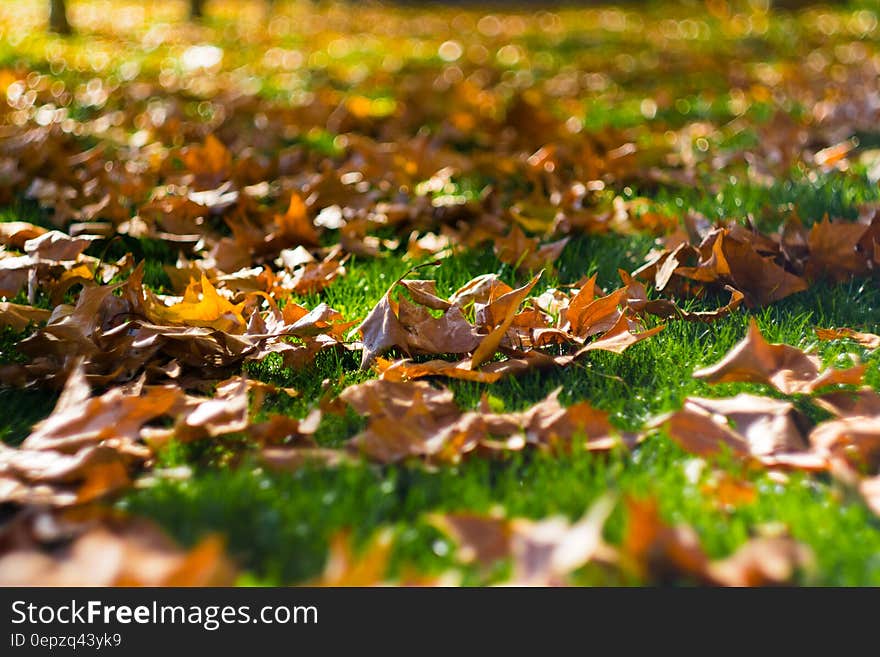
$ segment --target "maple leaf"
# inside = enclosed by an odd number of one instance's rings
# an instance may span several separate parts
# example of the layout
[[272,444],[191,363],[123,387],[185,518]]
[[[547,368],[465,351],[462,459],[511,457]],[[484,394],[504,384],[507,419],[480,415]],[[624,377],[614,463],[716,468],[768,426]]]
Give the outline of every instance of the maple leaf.
[[91,397],[81,361],[73,369],[53,411],[46,419],[38,423],[21,445],[26,449],[52,450],[64,453],[74,453],[84,446],[97,445],[110,445],[122,452],[135,457],[146,458],[150,452],[137,444],[141,429],[146,423],[167,413],[179,399],[182,393],[177,388],[155,387],[141,391],[137,389],[112,388],[98,397]]
[[345,258],[340,259],[337,252],[332,251],[320,262],[305,261],[292,266],[285,258],[283,250],[281,257],[290,272],[290,279],[289,288],[297,294],[303,295],[319,293],[339,278],[346,274],[346,269],[343,264]]
[[385,582],[393,544],[391,532],[381,531],[374,535],[369,543],[360,553],[356,553],[352,545],[351,532],[343,530],[334,535],[331,539],[324,571],[319,578],[309,583],[314,586],[329,586],[333,587],[354,586],[375,586]]
[[827,461],[822,455],[809,449],[806,421],[789,402],[743,394],[727,399],[686,398],[683,408],[655,421],[652,426],[661,428],[684,449],[699,456],[712,456],[729,452],[735,457],[754,460],[770,467],[787,467],[815,470],[826,469]]
[[406,350],[408,346],[408,333],[398,318],[397,311],[397,302],[391,298],[391,293],[397,282],[394,283],[356,329],[362,336],[363,349],[361,363],[361,369],[366,369],[374,361],[376,357],[393,347],[397,347]]
[[539,239],[526,237],[518,225],[514,225],[509,234],[503,238],[499,238],[494,241],[494,247],[496,255],[500,261],[513,266],[517,271],[530,272],[550,266],[559,258],[564,248],[571,238],[564,238],[554,242],[541,245]]
[[240,333],[244,331],[246,323],[242,315],[243,303],[233,304],[220,295],[203,273],[199,281],[192,281],[186,289],[180,302],[169,306],[162,303],[151,293],[145,290],[144,307],[149,319],[155,323],[213,328],[230,333]]
[[820,372],[821,362],[817,356],[808,354],[794,347],[783,344],[771,344],[765,341],[753,317],[750,321],[747,337],[739,343],[717,364],[694,372],[694,377],[712,383],[741,382],[763,383],[774,387],[784,394],[811,393],[824,386],[839,384],[860,384],[865,370],[862,364],[844,370],[828,369]]
[[[569,322],[572,334],[577,337],[584,339],[609,330],[617,323],[622,314],[617,307],[626,299],[626,288],[622,288],[604,296],[584,303],[585,297],[580,292],[573,299],[566,312],[566,318]],[[588,290],[593,286],[587,285]]]
[[759,254],[752,243],[719,236],[719,242],[722,246],[722,252],[729,268],[729,285],[745,294],[745,304],[750,307],[764,306],[806,289],[808,284],[801,278],[785,270],[770,259]]
[[220,140],[212,134],[208,134],[203,145],[192,145],[184,149],[181,154],[181,158],[187,170],[194,175],[197,187],[202,190],[209,189],[215,189],[224,181],[228,179],[232,172],[232,154]]
[[23,252],[25,243],[46,233],[47,229],[27,222],[19,221],[11,221],[7,222],[0,222],[0,244],[12,247]]
[[95,236],[86,236],[72,237],[60,231],[55,230],[42,233],[38,236],[28,240],[24,244],[23,251],[37,260],[58,261],[64,261],[75,260],[90,245],[92,241],[99,238]]
[[809,255],[806,267],[807,276],[814,279],[825,275],[838,282],[846,280],[853,276],[865,276],[869,271],[868,262],[864,255],[856,248],[868,229],[864,225],[845,221],[831,222],[826,216],[823,221],[815,223],[811,228],[808,239]]
[[808,437],[816,451],[839,464],[858,473],[862,472],[875,473],[880,472],[880,414],[871,416],[848,416],[824,422],[815,427]]
[[823,394],[814,400],[816,404],[834,415],[839,417],[856,416],[873,416],[880,415],[880,395],[870,387],[865,387],[855,391],[842,390]]
[[625,315],[621,314],[613,325],[603,334],[598,339],[591,342],[577,351],[574,357],[579,357],[591,351],[600,350],[620,354],[634,344],[655,335],[665,329],[665,325],[660,325],[650,329],[636,333],[631,332],[631,323]]
[[608,415],[584,402],[564,408],[558,401],[559,389],[525,411],[502,414],[495,414],[483,409],[479,412],[464,412],[454,403],[451,391],[445,388],[436,388],[423,381],[407,382],[388,379],[380,379],[348,387],[340,394],[340,398],[369,419],[367,428],[352,439],[348,446],[380,462],[393,462],[413,457],[456,462],[466,454],[478,450],[493,453],[521,450],[528,445],[544,449],[569,449],[576,440],[583,440],[582,448],[591,451],[607,451],[621,445],[632,447],[637,441],[635,436],[617,431],[610,422]]
[[471,369],[471,360],[467,359],[457,362],[437,360],[415,363],[407,359],[400,359],[394,362],[381,358],[376,358],[376,368],[381,380],[398,381],[411,380],[429,376],[443,376],[451,378],[488,383],[493,383],[500,379],[502,374],[498,372],[489,372]]
[[504,310],[497,313],[499,320],[496,326],[482,340],[474,352],[471,361],[471,368],[474,369],[491,358],[497,350],[505,334],[512,323],[517,310],[522,302],[543,274],[543,269],[523,286],[504,294],[494,301],[493,305]]
[[346,452],[336,449],[302,446],[304,447],[273,447],[263,449],[260,454],[260,460],[268,469],[279,472],[293,472],[307,465],[317,465],[325,467],[337,467],[344,464],[356,462]]
[[[775,262],[777,246],[772,240],[766,247],[772,249],[769,256],[760,251],[765,246],[759,234],[745,230],[735,223],[729,228],[718,228],[708,233],[697,248],[683,243],[662,252],[632,274],[636,278],[653,280],[658,291],[669,289],[693,295],[700,295],[707,285],[729,286],[743,294],[745,304],[751,308],[763,306],[808,288],[806,281]],[[699,261],[694,265],[688,265],[695,259]]]
[[868,506],[876,515],[880,516],[880,475],[862,480],[859,485],[859,490]]
[[724,287],[731,295],[730,300],[727,304],[713,311],[698,311],[694,312],[681,310],[673,301],[666,299],[649,300],[645,286],[623,270],[619,270],[619,274],[626,287],[626,305],[637,314],[649,313],[667,319],[680,319],[693,322],[712,322],[729,315],[740,306],[745,297],[741,292],[729,286]]
[[7,302],[0,302],[0,327],[7,326],[18,332],[23,330],[33,323],[38,323],[45,322],[51,316],[51,311],[35,307]]
[[438,296],[436,288],[436,281],[430,280],[400,279],[399,284],[407,290],[417,304],[435,310],[445,311],[450,309],[454,305],[451,302],[443,299]]
[[175,435],[184,440],[192,440],[204,437],[212,437],[244,430],[249,425],[248,402],[248,381],[243,377],[236,377],[220,389],[215,397],[206,400],[190,399],[189,408],[182,414],[176,426]]
[[880,348],[880,336],[872,333],[862,333],[849,328],[829,329],[816,328],[815,333],[819,339],[828,341],[832,340],[845,339],[853,340],[862,346],[872,350]]
[[519,421],[524,428],[527,440],[532,443],[553,446],[563,443],[569,443],[577,436],[585,438],[583,448],[592,451],[598,451],[612,448],[619,445],[634,446],[636,441],[635,436],[619,432],[611,423],[607,412],[596,409],[586,402],[579,402],[564,408],[557,400],[562,389],[556,389],[546,398],[523,412]]
[[777,537],[760,537],[749,540],[728,558],[715,561],[709,564],[707,571],[709,578],[722,586],[738,587],[776,586],[790,583],[799,572],[808,574],[814,569],[815,559],[811,550],[806,546],[786,536]]
[[308,215],[306,205],[298,193],[292,193],[288,208],[284,215],[275,215],[276,237],[286,243],[293,244],[303,244],[313,246],[318,245],[318,234]]
[[561,517],[548,518],[537,522],[521,518],[510,519],[469,514],[433,514],[430,519],[439,529],[453,538],[458,545],[457,558],[466,563],[476,561],[486,568],[503,559],[512,559],[513,573],[510,584],[518,586],[557,586],[565,584],[570,574],[591,561],[609,562],[614,560],[616,554],[602,539],[603,526],[614,507],[614,499],[607,495],[597,499],[578,522],[572,523]]
[[631,498],[627,500],[628,524],[623,546],[623,554],[629,564],[634,567],[640,576],[651,581],[674,581],[681,578],[700,583],[718,586],[757,586],[787,584],[800,572],[807,572],[812,568],[814,561],[811,551],[803,545],[786,536],[753,538],[746,542],[728,558],[712,561],[707,557],[696,534],[690,527],[683,525],[672,527],[662,522],[656,501],[651,499],[639,500]]
[[16,449],[0,445],[0,502],[22,505],[46,505],[56,507],[71,506],[91,501],[109,493],[125,488],[131,483],[128,472],[131,459],[112,447],[98,445],[84,447],[72,454],[66,454],[55,450],[23,447]]

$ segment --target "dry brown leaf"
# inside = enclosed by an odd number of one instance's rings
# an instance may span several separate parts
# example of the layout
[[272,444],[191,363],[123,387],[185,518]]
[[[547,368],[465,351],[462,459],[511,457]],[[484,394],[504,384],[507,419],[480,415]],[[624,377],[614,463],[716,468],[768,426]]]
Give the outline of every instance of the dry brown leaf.
[[662,583],[684,579],[705,583],[706,573],[709,561],[702,548],[698,537],[692,528],[683,525],[671,527],[664,523],[660,516],[656,500],[628,498],[626,502],[627,514],[627,526],[622,545],[622,553],[631,566],[642,579]]
[[699,456],[712,456],[727,452],[736,457],[757,461],[768,467],[786,467],[816,470],[827,468],[827,461],[822,455],[809,450],[806,421],[789,402],[743,394],[727,399],[687,398],[683,408],[659,419],[652,425],[661,428],[684,449]]
[[408,345],[408,333],[398,318],[397,310],[398,304],[391,297],[391,293],[397,285],[396,281],[356,329],[362,336],[363,349],[360,369],[367,369],[377,357],[392,347],[396,347],[406,350]]
[[618,307],[626,298],[626,288],[622,288],[607,295],[581,305],[582,294],[580,292],[575,296],[566,313],[572,334],[577,337],[583,339],[608,331],[616,325],[622,314]]
[[855,416],[880,416],[880,394],[867,386],[856,391],[842,390],[821,395],[814,400],[816,404],[838,417]]
[[632,334],[630,326],[632,322],[622,313],[617,319],[616,323],[597,339],[578,350],[574,357],[577,358],[591,351],[600,350],[620,354],[634,344],[655,335],[665,329],[665,325],[660,325],[648,330]]
[[558,259],[570,238],[565,238],[554,242],[541,245],[539,238],[528,238],[518,225],[514,225],[506,236],[495,239],[493,243],[496,256],[501,262],[511,265],[519,272],[530,272],[549,267]]
[[203,145],[192,145],[181,152],[181,158],[187,170],[194,175],[197,187],[201,190],[217,189],[223,181],[228,180],[232,169],[232,155],[223,143],[212,134],[208,134]]
[[425,382],[403,383],[392,381],[373,380],[345,388],[339,396],[359,413],[365,415],[398,417],[404,414],[417,397],[434,416],[454,414],[459,412],[451,391],[445,388],[437,388]]
[[523,426],[528,443],[554,447],[570,444],[575,437],[582,437],[584,441],[582,448],[591,451],[604,451],[622,445],[629,447],[635,446],[636,439],[634,435],[620,432],[611,424],[608,413],[594,408],[587,402],[579,402],[564,408],[557,400],[562,389],[556,389],[546,398],[521,413],[518,422]]
[[15,331],[22,331],[28,327],[31,323],[38,323],[45,322],[51,316],[51,311],[30,306],[8,302],[0,302],[0,327],[10,327]]
[[112,447],[104,446],[91,446],[82,448],[74,454],[66,454],[52,450],[23,448],[15,449],[0,445],[0,502],[21,505],[42,505],[61,507],[85,503],[127,487],[130,483],[128,471],[131,459]]
[[293,472],[307,465],[317,465],[325,467],[336,467],[353,461],[347,453],[341,450],[315,447],[272,447],[261,450],[260,460],[270,470],[282,472]]
[[807,283],[800,277],[787,271],[772,260],[759,254],[752,243],[726,238],[718,238],[722,245],[723,256],[729,268],[730,286],[744,293],[746,305],[753,308],[767,305],[796,293],[807,289]]
[[457,545],[456,557],[463,563],[477,562],[484,566],[489,566],[500,560],[508,558],[511,552],[511,537],[512,531],[511,522],[505,518],[467,513],[432,514],[429,519],[438,529],[451,537]]
[[694,372],[695,378],[702,379],[710,383],[749,382],[771,385],[784,394],[809,394],[825,386],[839,384],[860,385],[866,367],[861,364],[844,370],[828,369],[820,372],[821,362],[817,356],[805,353],[797,348],[784,344],[770,344],[763,337],[755,320],[751,318],[746,338],[739,343],[717,364]]
[[474,352],[472,358],[471,369],[475,369],[492,358],[498,349],[505,334],[512,323],[515,315],[520,305],[543,274],[542,270],[522,287],[511,291],[496,299],[493,303],[504,310],[496,315],[498,322],[486,337],[484,337]]
[[27,241],[38,237],[47,232],[46,228],[28,222],[20,221],[10,221],[8,222],[0,222],[0,245],[9,246],[20,251],[24,251],[24,245]]
[[645,265],[634,272],[633,277],[654,282],[658,291],[669,289],[673,292],[693,296],[701,296],[708,284],[720,287],[729,286],[743,294],[746,305],[753,308],[766,305],[808,288],[807,283],[801,278],[776,262],[778,248],[776,243],[754,231],[747,230],[738,224],[731,224],[729,228],[718,228],[708,233],[697,248],[680,242],[673,248],[656,255]]
[[863,347],[873,350],[880,347],[880,336],[872,333],[862,333],[849,328],[833,329],[828,329],[816,328],[815,333],[820,340],[828,340],[848,339],[853,340]]
[[402,298],[398,306],[398,319],[407,332],[407,349],[414,353],[441,354],[459,354],[468,353],[476,349],[480,342],[480,337],[457,305],[452,305],[439,317],[435,317],[423,306],[417,306]]
[[625,271],[619,269],[619,273],[627,288],[627,306],[637,314],[646,313],[655,315],[665,319],[680,319],[693,322],[712,322],[729,315],[740,306],[744,299],[743,294],[729,286],[724,287],[731,295],[729,303],[713,311],[683,311],[673,301],[666,299],[649,300],[644,285],[634,279]]
[[711,562],[707,568],[707,575],[712,582],[718,585],[732,587],[750,587],[783,585],[791,583],[798,572],[810,572],[815,563],[812,551],[806,546],[789,537],[755,537],[745,543],[728,558]]
[[306,206],[300,194],[292,193],[287,210],[284,215],[275,215],[275,224],[276,230],[275,237],[287,245],[304,244],[310,246],[316,246],[319,240],[317,232],[308,215]]
[[401,279],[398,283],[407,290],[415,302],[423,306],[436,310],[445,311],[449,309],[453,304],[439,297],[436,288],[436,281],[430,280]]
[[698,536],[691,528],[683,525],[672,527],[664,524],[655,501],[629,499],[627,505],[629,511],[627,530],[622,551],[630,564],[642,578],[655,582],[673,582],[683,578],[696,583],[720,586],[763,586],[790,583],[799,572],[809,571],[813,563],[812,553],[807,547],[787,537],[755,538],[745,542],[731,557],[711,562],[702,549]]
[[226,586],[233,584],[235,572],[223,552],[222,541],[215,537],[207,538],[187,552],[177,547],[155,526],[143,520],[118,520],[109,518],[96,525],[91,524],[69,544],[49,550],[36,545],[9,551],[0,557],[0,582],[4,586]]
[[56,261],[71,261],[77,259],[82,253],[98,237],[94,236],[84,236],[72,237],[62,232],[53,230],[39,235],[25,242],[23,250],[30,256],[37,260]]
[[445,388],[436,388],[422,381],[408,382],[381,379],[347,387],[339,397],[369,419],[368,427],[349,442],[349,448],[380,462],[394,462],[413,457],[425,458],[430,461],[458,461],[466,454],[478,450],[493,453],[517,451],[529,446],[545,449],[571,449],[576,440],[583,440],[579,448],[592,451],[607,451],[618,446],[632,447],[637,440],[635,436],[620,432],[611,425],[607,413],[593,408],[586,401],[564,408],[558,401],[559,389],[525,411],[498,414],[483,410],[479,412],[464,412],[454,403],[452,392]]
[[595,502],[578,522],[571,523],[565,518],[557,517],[536,521],[520,518],[510,520],[497,517],[468,514],[436,514],[431,517],[432,522],[455,541],[458,547],[456,555],[464,563],[477,562],[486,568],[503,559],[513,559],[513,572],[510,584],[518,586],[556,586],[565,585],[570,574],[591,561],[614,561],[614,550],[603,541],[602,532],[607,519],[614,507],[613,497],[605,495]]
[[350,531],[342,531],[331,537],[327,560],[322,575],[317,579],[309,583],[313,586],[346,587],[358,587],[375,586],[385,584],[393,543],[390,531],[379,531],[361,551],[355,552]]
[[500,379],[503,374],[496,372],[488,372],[471,369],[471,360],[467,359],[456,362],[437,360],[415,363],[407,359],[401,359],[393,362],[382,358],[376,358],[376,370],[379,374],[380,379],[392,381],[403,381],[416,379],[429,376],[436,376],[488,383],[493,383]]
[[146,458],[150,451],[138,444],[141,428],[148,422],[168,413],[181,398],[182,391],[171,387],[156,387],[144,390],[129,391],[123,388],[112,388],[99,397],[89,397],[89,388],[82,365],[78,364],[71,373],[53,412],[44,420],[35,425],[33,431],[22,444],[22,449],[53,450],[72,455],[85,446],[106,445],[133,457]]
[[826,216],[823,221],[815,223],[811,228],[808,239],[809,253],[806,269],[807,276],[813,279],[826,276],[837,282],[848,280],[851,276],[863,276],[869,273],[868,260],[862,253],[857,250],[857,246],[868,229],[864,224],[843,221],[831,222]]
[[876,515],[880,516],[880,475],[864,479],[859,483],[859,490],[867,505]]
[[193,440],[205,437],[214,437],[224,434],[239,432],[244,430],[249,426],[248,399],[248,381],[243,377],[236,377],[228,382],[222,389],[218,389],[216,397],[205,400],[193,399],[178,421],[175,427],[175,436],[182,440]]
[[880,472],[880,415],[872,416],[853,416],[830,420],[817,425],[809,435],[810,443],[816,451],[856,472],[872,474]]

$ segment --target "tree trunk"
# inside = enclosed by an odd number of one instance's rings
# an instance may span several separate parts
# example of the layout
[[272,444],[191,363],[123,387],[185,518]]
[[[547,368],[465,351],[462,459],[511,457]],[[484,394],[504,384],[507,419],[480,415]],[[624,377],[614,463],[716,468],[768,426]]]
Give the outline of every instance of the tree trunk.
[[198,20],[202,18],[204,13],[204,8],[205,0],[191,0],[190,5],[190,18],[194,20]]
[[64,35],[68,35],[72,33],[72,29],[67,17],[65,0],[50,0],[50,6],[49,27],[50,31]]

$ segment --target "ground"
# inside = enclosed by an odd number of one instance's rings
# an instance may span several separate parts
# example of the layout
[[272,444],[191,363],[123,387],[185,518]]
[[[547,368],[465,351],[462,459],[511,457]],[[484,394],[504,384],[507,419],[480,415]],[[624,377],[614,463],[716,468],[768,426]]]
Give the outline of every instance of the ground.
[[[824,219],[864,223],[879,200],[875,84],[880,66],[877,13],[868,3],[773,14],[760,2],[693,3],[487,14],[476,9],[279,2],[270,15],[261,3],[215,3],[203,25],[185,24],[182,3],[71,2],[71,18],[78,35],[67,39],[42,33],[43,3],[18,0],[0,6],[0,84],[10,107],[3,111],[3,140],[51,122],[81,151],[106,144],[108,161],[136,160],[125,148],[174,154],[215,134],[238,162],[267,159],[268,207],[279,213],[310,173],[356,167],[356,139],[413,145],[420,136],[476,165],[447,176],[403,175],[414,150],[364,157],[364,206],[384,201],[414,204],[417,194],[433,209],[478,203],[491,191],[507,223],[511,206],[558,210],[551,188],[591,174],[598,183],[586,193],[593,218],[624,208],[620,224],[523,225],[529,238],[569,240],[530,294],[577,285],[593,274],[603,291],[621,286],[618,270],[634,272],[690,217],[752,225],[771,236],[796,213],[807,230]],[[222,536],[241,585],[310,582],[325,572],[329,542],[348,529],[359,547],[385,529],[394,537],[385,578],[431,577],[455,571],[465,585],[503,582],[515,566],[503,558],[486,568],[461,563],[454,539],[435,522],[436,514],[465,512],[538,520],[559,514],[574,522],[608,491],[615,503],[602,535],[612,547],[628,541],[632,500],[656,499],[664,523],[693,527],[709,559],[726,558],[753,537],[783,534],[808,547],[815,563],[794,573],[796,583],[816,585],[880,585],[880,522],[861,496],[831,472],[810,473],[754,467],[728,455],[699,458],[650,423],[693,397],[727,398],[743,392],[789,400],[814,424],[832,417],[804,393],[786,395],[763,382],[710,383],[692,374],[719,361],[745,336],[752,317],[767,340],[817,354],[828,367],[866,364],[862,385],[880,390],[880,352],[847,339],[818,340],[814,328],[843,327],[875,333],[880,323],[880,290],[871,272],[847,276],[810,276],[808,288],[771,303],[748,303],[710,323],[646,317],[644,327],[667,327],[619,354],[595,351],[565,367],[529,371],[488,383],[431,377],[431,384],[450,388],[460,409],[526,410],[560,387],[563,406],[582,401],[608,413],[615,428],[645,436],[637,448],[598,453],[585,450],[527,450],[451,463],[415,458],[384,464],[360,457],[332,468],[315,462],[285,473],[267,469],[245,433],[161,445],[131,486],[102,502],[154,521],[184,547],[212,533]],[[305,367],[286,367],[277,354],[237,366],[237,373],[299,393],[270,393],[253,421],[281,414],[303,419],[330,394],[377,377],[355,346],[322,351]],[[340,276],[322,290],[283,299],[311,310],[322,301],[352,323],[363,320],[396,279],[437,254],[406,255],[411,226],[374,226],[369,232],[400,244],[351,253]],[[435,279],[438,296],[445,299],[474,277],[492,272],[515,288],[532,274],[498,249],[497,237],[458,249],[410,277]],[[17,178],[0,169],[0,219],[64,229],[76,216],[58,226],[59,199],[33,193],[32,181],[58,169],[49,161]],[[145,284],[156,292],[178,293],[163,266],[178,262],[179,246],[158,236],[123,236],[93,243],[85,253],[108,261],[130,253],[145,264]],[[19,446],[58,400],[58,386],[33,383],[0,389],[0,438]],[[323,447],[342,448],[369,420],[349,409],[324,415],[313,438]],[[577,584],[635,584],[666,580],[649,570],[586,565],[571,576]],[[529,178],[524,160],[542,147],[546,143],[579,145],[555,176]],[[28,362],[16,345],[39,327],[5,327],[0,345],[4,365]],[[718,468],[750,491],[744,500],[723,501],[709,483]],[[684,310],[713,310],[727,300],[720,287],[698,297],[675,296]],[[102,197],[71,176],[73,213]],[[324,227],[312,253],[340,242],[340,230]],[[238,188],[262,182],[255,169],[232,174]],[[311,221],[333,200],[304,196]],[[29,301],[25,290],[8,300],[53,308],[47,293]],[[129,217],[165,179],[162,173],[140,201],[127,200]],[[627,144],[634,148],[617,169],[609,153]],[[532,113],[524,120],[510,118],[520,97]],[[48,116],[39,116],[57,83],[63,83]],[[234,232],[219,219],[209,228],[222,238]],[[38,100],[16,106],[18,80],[22,97],[33,89]],[[674,572],[673,583],[692,583],[692,572]],[[79,221],[110,220],[100,208]],[[149,476],[188,467],[187,476]],[[287,172],[280,163],[285,153],[296,162]],[[72,287],[64,300],[74,303],[79,287]],[[395,346],[388,357],[407,355]]]

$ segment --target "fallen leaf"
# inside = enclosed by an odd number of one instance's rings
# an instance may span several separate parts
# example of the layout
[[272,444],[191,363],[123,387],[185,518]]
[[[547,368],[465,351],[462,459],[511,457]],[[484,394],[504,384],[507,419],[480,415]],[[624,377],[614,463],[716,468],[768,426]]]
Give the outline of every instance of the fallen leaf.
[[318,233],[308,216],[306,206],[299,194],[293,193],[290,198],[289,206],[284,215],[275,215],[276,234],[278,239],[289,245],[302,244],[313,246],[318,245]]
[[208,537],[188,552],[177,547],[155,526],[143,520],[120,520],[108,519],[96,526],[87,524],[85,530],[65,545],[50,550],[37,545],[8,551],[0,557],[0,583],[5,586],[227,586],[234,582],[234,570],[223,553],[222,541],[215,537]]
[[464,563],[477,562],[484,567],[488,567],[503,559],[511,559],[513,563],[513,574],[509,583],[518,586],[564,586],[571,574],[591,561],[614,561],[614,550],[603,541],[602,534],[604,525],[614,506],[614,499],[607,495],[597,500],[577,522],[571,523],[560,516],[537,521],[522,518],[510,519],[470,514],[436,514],[431,517],[432,522],[442,531],[450,536],[458,544],[457,557]]
[[512,323],[517,310],[522,302],[543,274],[542,270],[527,283],[521,287],[505,294],[493,302],[504,309],[503,313],[499,313],[500,317],[496,326],[482,340],[474,352],[471,361],[471,369],[475,369],[480,365],[492,358],[499,346],[505,334]]
[[828,329],[816,328],[815,333],[819,339],[828,341],[832,340],[845,339],[853,340],[863,347],[873,350],[880,347],[880,335],[858,332],[852,329],[845,328],[837,329]]
[[768,467],[787,467],[815,470],[825,469],[828,463],[823,456],[810,450],[807,438],[808,424],[791,403],[747,394],[740,394],[733,398],[721,399],[687,398],[682,409],[654,421],[653,426],[661,428],[686,451],[705,457],[718,455],[727,452],[738,458],[752,459]]
[[38,323],[45,322],[51,316],[51,311],[30,306],[8,302],[0,302],[0,327],[11,327],[14,331],[18,332],[22,331],[33,323]]
[[809,571],[814,562],[811,551],[805,546],[785,536],[770,538],[751,538],[729,557],[711,562],[703,550],[697,535],[690,527],[683,525],[672,527],[662,521],[655,501],[629,499],[627,506],[629,511],[627,530],[624,540],[623,553],[641,577],[654,582],[674,581],[684,578],[695,583],[729,587],[778,585],[790,583],[798,573]]
[[235,305],[220,295],[203,273],[200,280],[191,282],[184,293],[182,301],[168,306],[158,301],[152,293],[147,292],[144,300],[145,310],[150,320],[156,323],[214,328],[231,333],[240,333],[244,331],[246,323],[242,315],[243,304]]
[[360,369],[367,369],[377,357],[392,347],[406,349],[408,344],[408,333],[398,318],[397,311],[397,302],[391,298],[391,293],[396,286],[396,281],[356,329],[362,336],[363,349]]
[[746,542],[733,554],[725,559],[714,561],[707,566],[707,574],[712,582],[722,586],[735,587],[750,587],[782,585],[791,583],[799,572],[808,572],[813,569],[815,562],[812,552],[808,547],[788,537],[754,538]]
[[754,319],[751,319],[746,339],[739,343],[717,364],[694,372],[694,377],[712,383],[743,382],[761,383],[771,385],[784,394],[809,394],[825,386],[840,384],[858,385],[862,380],[866,366],[858,365],[845,370],[829,369],[820,372],[821,362],[817,356],[808,354],[794,347],[784,344],[769,344],[763,337]]
[[353,587],[376,586],[385,583],[393,544],[390,531],[379,531],[362,550],[357,553],[352,545],[351,532],[342,530],[331,538],[328,555],[322,575],[317,579],[309,583],[313,586]]

